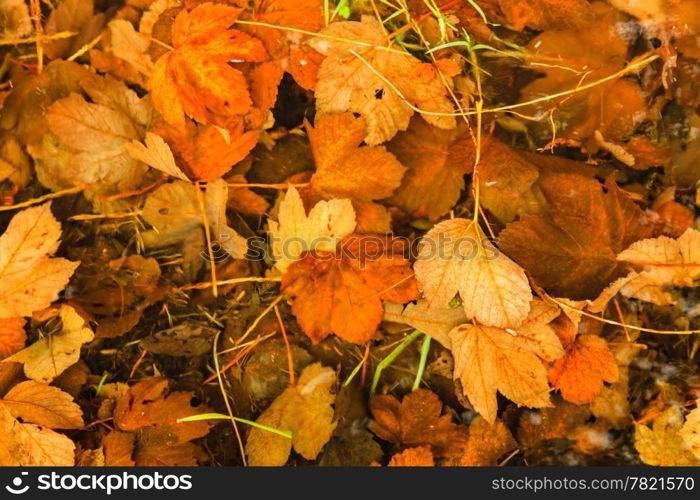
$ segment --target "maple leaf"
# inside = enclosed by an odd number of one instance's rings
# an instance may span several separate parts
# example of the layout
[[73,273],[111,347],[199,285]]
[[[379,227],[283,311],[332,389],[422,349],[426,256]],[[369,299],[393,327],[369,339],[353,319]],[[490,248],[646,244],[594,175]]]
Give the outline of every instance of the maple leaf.
[[19,317],[15,318],[3,318],[0,322],[0,360],[1,360],[21,350],[25,346],[26,338],[26,333],[24,329],[26,322],[24,318]]
[[29,316],[35,311],[48,307],[58,296],[79,264],[62,258],[51,257],[59,247],[61,232],[61,227],[50,211],[50,202],[39,206],[26,209],[16,214],[10,221],[5,232],[0,237],[0,279],[2,283],[0,290],[0,318],[10,318],[18,316]]
[[[310,40],[309,44],[326,57],[319,70],[315,96],[318,113],[329,113],[349,111],[360,114],[368,124],[365,142],[369,145],[375,145],[391,139],[398,131],[406,129],[414,112],[404,98],[426,112],[453,113],[453,105],[446,95],[444,83],[437,71],[432,65],[421,63],[411,55],[393,50],[384,50],[384,34],[380,22],[370,16],[362,16],[361,22],[351,21],[335,22],[320,32],[321,38]],[[422,114],[429,123],[444,129],[453,129],[456,125],[455,117]]]
[[28,423],[21,423],[15,419],[5,405],[0,403],[0,466],[73,466],[75,445],[71,439],[50,429],[41,427]]
[[461,138],[460,129],[444,130],[429,124],[422,117],[413,117],[407,131],[398,133],[387,145],[388,150],[408,169],[400,185],[385,202],[401,209],[413,217],[426,217],[433,222],[448,212],[458,200],[465,185],[463,176],[471,170],[471,164],[468,163],[466,150],[474,147],[470,139]]
[[424,236],[419,245],[418,259],[414,266],[417,280],[432,308],[444,307],[459,293],[466,316],[488,326],[507,327],[518,327],[528,315],[532,295],[528,281],[522,268],[499,251],[485,236],[475,221],[457,218],[444,221],[436,225]]
[[21,418],[23,422],[30,423],[54,429],[79,429],[84,426],[82,411],[69,394],[58,388],[29,380],[15,385],[0,401],[15,418]]
[[283,272],[304,253],[316,250],[332,252],[343,238],[354,231],[356,225],[354,208],[349,200],[339,200],[319,201],[307,214],[299,192],[291,185],[280,204],[277,221],[269,221],[269,229],[271,245],[276,268]]
[[290,266],[282,278],[282,293],[293,295],[292,311],[303,331],[316,343],[333,333],[347,341],[360,344],[372,339],[383,316],[383,301],[405,303],[418,298],[418,291],[409,262],[399,252],[402,248],[396,248],[395,240],[373,235],[350,235],[343,240],[336,253],[317,251],[307,252],[303,258]]
[[360,231],[382,233],[389,232],[388,215],[385,208],[371,202],[390,196],[399,185],[406,169],[397,159],[382,146],[360,146],[365,133],[365,120],[348,112],[323,115],[316,120],[315,127],[306,122],[306,126],[317,170],[311,178],[309,189],[313,198],[348,198],[353,201]]
[[598,395],[603,387],[603,382],[614,383],[618,381],[619,375],[618,365],[605,340],[594,335],[578,335],[572,344],[567,347],[566,355],[557,361],[549,371],[548,377],[554,388],[560,390],[564,399],[576,404],[582,404],[591,403]]
[[451,349],[451,341],[448,334],[455,327],[468,321],[461,307],[431,309],[426,300],[419,300],[416,302],[405,305],[389,303],[384,303],[384,316],[382,320],[409,325],[430,336],[447,348]]
[[700,406],[691,411],[686,417],[685,422],[679,433],[679,434],[684,442],[696,458],[700,461]]
[[153,103],[166,121],[178,129],[185,129],[185,114],[201,124],[221,121],[221,116],[245,114],[252,104],[245,77],[240,71],[229,64],[231,60],[254,62],[264,61],[267,57],[267,52],[260,41],[238,30],[228,29],[239,17],[242,10],[221,4],[205,3],[197,6],[190,11],[182,10],[172,25],[172,42],[174,49],[160,57],[156,63],[149,81]]
[[459,466],[493,466],[498,465],[498,459],[505,454],[517,447],[517,443],[508,429],[502,421],[498,420],[491,426],[483,417],[477,417],[470,423],[469,430],[469,438],[459,461]]
[[335,395],[332,390],[336,381],[336,375],[333,369],[314,363],[304,369],[295,386],[290,386],[281,394],[272,403],[257,419],[257,423],[278,429],[292,431],[292,439],[261,429],[252,428],[247,440],[245,450],[251,466],[281,466],[286,463],[293,445],[295,451],[308,460],[315,460],[322,448],[330,439],[337,424],[333,420]]
[[536,282],[554,295],[578,300],[595,298],[607,284],[626,274],[627,264],[617,260],[617,254],[635,241],[651,235],[653,227],[640,209],[627,197],[623,194],[611,178],[606,181],[607,192],[603,193],[602,186],[596,180],[575,174],[559,174],[541,177],[539,183],[548,204],[547,212],[539,216],[522,215],[519,220],[510,224],[499,234],[499,247],[526,269]]
[[49,337],[44,337],[27,347],[2,361],[3,362],[16,362],[24,364],[24,372],[27,377],[38,382],[47,383],[52,381],[66,369],[78,361],[82,345],[93,340],[94,335],[91,329],[85,326],[85,322],[72,307],[62,304],[59,313],[62,323],[61,331]]
[[681,434],[684,424],[681,409],[676,405],[672,405],[655,418],[651,428],[643,424],[636,424],[634,443],[642,461],[647,465],[670,466],[700,466],[700,461],[687,447]]
[[374,420],[369,422],[368,428],[381,439],[397,444],[410,447],[419,446],[429,446],[434,456],[439,457],[457,456],[467,441],[467,431],[466,427],[454,424],[449,414],[442,414],[442,404],[437,395],[426,389],[419,389],[404,396],[401,403],[392,395],[376,395],[372,400],[370,409]]
[[551,406],[546,370],[543,361],[550,362],[564,355],[560,342],[553,329],[548,324],[557,314],[547,306],[536,302],[526,320],[512,333],[503,329],[476,324],[464,324],[453,329],[449,334],[452,344],[452,351],[455,361],[454,378],[460,380],[464,393],[474,408],[490,424],[496,421],[497,406],[496,391],[519,405],[538,408]]
[[429,446],[417,446],[419,447],[409,448],[399,453],[395,454],[387,465],[391,467],[430,467],[435,466],[433,455]]

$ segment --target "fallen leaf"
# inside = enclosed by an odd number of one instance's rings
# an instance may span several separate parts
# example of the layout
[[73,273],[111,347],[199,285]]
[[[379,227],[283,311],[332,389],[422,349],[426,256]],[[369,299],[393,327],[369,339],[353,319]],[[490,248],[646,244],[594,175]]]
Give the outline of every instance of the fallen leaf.
[[517,447],[517,443],[510,432],[502,421],[498,420],[491,426],[483,417],[477,417],[470,423],[469,430],[469,437],[463,453],[459,461],[459,466],[494,466],[498,465],[498,459],[510,451]]
[[553,329],[547,325],[552,318],[546,314],[541,314],[539,307],[531,309],[530,318],[524,322],[520,328],[509,330],[476,324],[464,324],[453,329],[449,334],[452,344],[452,351],[455,362],[454,378],[460,380],[464,393],[477,412],[490,424],[496,421],[497,405],[496,393],[499,392],[519,405],[538,408],[552,406],[549,396],[549,387],[547,381],[547,371],[542,361],[550,361],[565,354]]
[[682,439],[689,449],[698,460],[700,460],[700,408],[694,408],[686,417],[685,422],[679,433]]
[[553,407],[536,410],[525,410],[520,417],[517,434],[518,441],[526,448],[538,446],[541,442],[556,439],[569,439],[579,432],[589,418],[591,413],[587,407],[575,405],[564,401],[558,401]]
[[419,245],[418,259],[414,266],[416,277],[431,308],[444,307],[459,293],[466,316],[488,326],[507,327],[518,327],[528,315],[532,294],[524,270],[500,251],[488,240],[475,222],[460,218],[443,221],[436,225],[424,236]]
[[333,421],[334,411],[332,405],[336,399],[333,390],[336,380],[336,373],[330,368],[324,367],[318,362],[305,368],[298,380],[296,386],[290,386],[257,418],[256,423],[277,429],[293,431],[291,439],[257,428],[251,428],[245,448],[250,466],[281,466],[286,463],[292,448],[307,460],[315,460],[323,446],[329,441],[337,424]]
[[85,322],[71,306],[62,305],[59,312],[62,323],[61,331],[48,337],[44,337],[1,362],[16,362],[24,364],[24,372],[27,377],[37,382],[48,383],[52,381],[66,369],[78,361],[82,345],[93,340],[94,335],[91,329],[85,326]]
[[634,443],[642,461],[647,465],[666,466],[700,466],[700,460],[693,454],[684,441],[683,437],[680,433],[684,425],[682,413],[678,405],[672,405],[655,418],[651,428],[643,424],[636,424]]
[[142,162],[166,174],[185,181],[190,181],[187,176],[176,164],[174,156],[167,143],[159,136],[147,131],[145,139],[145,145],[138,141],[133,141],[125,145],[126,150],[133,158]]
[[464,175],[470,172],[472,166],[468,163],[466,150],[474,147],[470,138],[461,138],[459,128],[452,130],[444,130],[429,124],[422,117],[413,117],[407,130],[399,133],[387,144],[387,148],[407,170],[400,185],[385,202],[398,207],[413,217],[426,217],[433,222],[448,213],[458,200],[461,193],[465,186]]
[[11,318],[19,316],[30,316],[33,312],[47,307],[58,298],[58,294],[66,285],[79,263],[52,257],[59,247],[61,234],[61,226],[51,213],[49,202],[39,206],[26,209],[16,214],[10,221],[5,232],[0,237],[0,279],[3,285],[0,291],[0,318]]
[[592,13],[589,2],[582,0],[498,0],[498,5],[508,21],[516,31],[520,31],[526,26],[536,30],[557,30],[568,29],[585,26],[592,21]]
[[548,204],[547,212],[539,216],[522,215],[519,220],[508,225],[499,235],[499,247],[526,269],[536,282],[555,296],[578,300],[595,298],[610,282],[626,274],[627,265],[617,260],[617,254],[635,241],[652,235],[653,226],[642,211],[620,190],[611,178],[606,183],[606,194],[598,181],[575,174],[561,174],[541,178],[539,182]]
[[387,465],[391,467],[430,467],[435,466],[433,454],[428,446],[417,446],[419,447],[409,448],[399,453],[395,454]]
[[369,422],[368,428],[381,439],[400,445],[409,447],[422,446],[428,446],[435,457],[457,456],[467,441],[467,428],[453,423],[450,414],[442,414],[442,404],[437,395],[426,389],[419,389],[406,395],[401,402],[391,395],[376,395],[372,400],[370,409],[374,420]]
[[185,114],[201,124],[217,123],[230,114],[239,115],[245,114],[252,104],[245,77],[240,71],[228,64],[233,60],[239,61],[260,62],[267,58],[267,52],[260,41],[238,30],[228,29],[239,17],[241,9],[219,4],[203,3],[190,10],[181,10],[172,26],[172,44],[175,49],[166,53],[156,62],[149,84],[154,105],[168,123],[182,130],[185,125]]
[[[367,122],[367,132],[363,140],[369,145],[376,145],[391,139],[398,131],[406,129],[414,112],[405,99],[425,112],[453,113],[453,104],[446,95],[447,90],[440,76],[432,66],[417,59],[409,54],[386,49],[383,40],[385,36],[380,23],[372,16],[362,16],[361,21],[345,21],[333,23],[319,33],[322,37],[308,41],[311,46],[326,57],[319,69],[316,91],[316,105],[319,113],[332,113],[349,111],[360,114]],[[423,117],[431,124],[444,129],[453,129],[456,125],[455,116],[442,116],[424,113]],[[355,43],[343,41],[349,39]],[[420,75],[427,67],[428,71]]]
[[18,384],[11,389],[0,401],[15,418],[21,418],[23,422],[30,423],[53,429],[79,429],[84,426],[82,411],[70,395],[58,388],[29,380]]
[[549,371],[548,378],[554,388],[560,390],[564,399],[576,404],[584,404],[591,403],[598,395],[603,387],[603,382],[614,383],[618,381],[619,375],[618,365],[605,340],[593,335],[578,335],[572,345],[568,345],[566,355],[555,363]]
[[26,333],[24,328],[26,321],[22,318],[4,318],[0,323],[0,360],[8,357],[24,348],[26,340]]
[[319,201],[307,214],[302,200],[296,188],[290,186],[279,207],[277,221],[269,220],[269,230],[271,246],[276,268],[283,272],[294,262],[298,260],[304,252],[319,251],[333,252],[340,241],[346,236],[354,231],[356,225],[354,208],[349,200],[339,200]]
[[447,348],[451,349],[451,341],[448,334],[455,327],[466,322],[467,318],[461,307],[431,309],[426,300],[418,300],[417,302],[404,305],[385,302],[383,321],[406,324],[429,335]]
[[409,263],[400,252],[404,249],[395,245],[403,242],[373,235],[350,235],[344,239],[335,253],[316,251],[306,253],[302,259],[289,266],[282,279],[282,293],[293,296],[292,311],[303,331],[316,343],[333,333],[347,341],[361,344],[373,338],[383,316],[383,302],[405,303],[418,298],[418,290]]
[[75,459],[74,455],[75,445],[71,439],[52,430],[27,423],[21,423],[16,420],[4,405],[0,403],[0,466],[73,466]]
[[[399,185],[406,169],[397,159],[382,146],[360,146],[365,134],[365,120],[348,112],[323,115],[317,118],[314,128],[307,121],[306,126],[317,170],[311,178],[309,189],[313,198],[347,198],[356,202],[354,206],[361,232],[389,232],[389,228],[363,221],[377,217],[367,217],[365,204],[390,196]],[[386,210],[383,206],[375,205],[373,210]]]

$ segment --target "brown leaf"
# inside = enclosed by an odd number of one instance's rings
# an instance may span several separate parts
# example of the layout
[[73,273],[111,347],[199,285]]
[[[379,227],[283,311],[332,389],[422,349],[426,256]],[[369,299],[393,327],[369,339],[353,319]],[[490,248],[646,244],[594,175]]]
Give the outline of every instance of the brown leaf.
[[607,194],[597,181],[575,174],[560,174],[541,179],[540,183],[549,207],[545,214],[538,216],[522,216],[519,221],[511,223],[499,235],[499,247],[526,269],[539,285],[544,287],[554,295],[577,300],[595,298],[607,284],[626,274],[626,266],[617,259],[617,254],[635,241],[649,236],[652,232],[652,226],[643,213],[628,197],[623,194],[611,178],[606,182]]
[[390,395],[377,395],[372,399],[371,412],[374,419],[368,425],[369,429],[381,439],[403,446],[429,446],[433,454],[437,457],[457,456],[467,441],[467,428],[454,424],[449,414],[442,415],[442,404],[437,396],[427,389],[419,389],[406,395],[400,403],[396,398]]
[[459,466],[493,466],[498,465],[498,459],[510,451],[516,448],[517,444],[510,432],[502,421],[498,420],[492,425],[489,425],[487,421],[482,417],[478,417],[471,422],[469,429],[469,439],[459,462]]
[[400,453],[395,454],[387,465],[391,467],[430,467],[435,466],[434,459],[430,447],[426,446],[417,446],[419,447],[409,448]]

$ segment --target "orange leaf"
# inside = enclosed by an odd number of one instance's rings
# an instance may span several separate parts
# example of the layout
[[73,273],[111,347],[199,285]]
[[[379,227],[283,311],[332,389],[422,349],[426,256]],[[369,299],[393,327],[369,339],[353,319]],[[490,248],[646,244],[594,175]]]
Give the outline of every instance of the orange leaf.
[[603,388],[603,382],[614,383],[618,381],[619,375],[618,365],[605,340],[593,335],[579,335],[572,345],[568,347],[566,355],[555,363],[548,373],[549,380],[556,389],[560,389],[564,399],[576,404],[584,404],[592,402]]
[[186,115],[203,124],[211,122],[218,123],[227,116],[246,114],[252,103],[244,74],[230,65],[230,61],[261,62],[267,58],[267,52],[260,41],[241,31],[228,29],[240,15],[241,9],[219,4],[203,3],[190,11],[182,10],[172,25],[172,42],[175,49],[162,56],[156,63],[149,82],[153,103],[167,122],[179,129],[184,129]]
[[333,333],[350,342],[363,343],[373,338],[377,328],[383,317],[383,301],[402,303],[417,299],[419,295],[416,283],[408,261],[401,255],[393,254],[397,250],[392,239],[371,235],[362,236],[350,235],[344,239],[334,254],[329,252],[317,251],[310,252],[289,267],[282,280],[282,293],[293,295],[292,311],[304,332],[316,343]]
[[20,317],[14,318],[7,318],[0,321],[0,360],[10,356],[24,348],[26,340],[26,334],[24,328],[26,321]]
[[400,453],[395,454],[391,459],[387,466],[402,467],[431,467],[435,465],[433,455],[429,447],[425,446],[417,446],[419,447],[409,448]]

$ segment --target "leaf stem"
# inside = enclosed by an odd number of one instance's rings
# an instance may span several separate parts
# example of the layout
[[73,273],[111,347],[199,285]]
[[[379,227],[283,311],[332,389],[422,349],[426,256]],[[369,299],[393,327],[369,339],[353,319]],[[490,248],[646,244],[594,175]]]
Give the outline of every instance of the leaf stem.
[[382,371],[386,368],[416,339],[423,333],[418,330],[415,330],[408,336],[388,355],[378,364],[374,374],[370,390],[370,399],[375,391],[379,381]]

